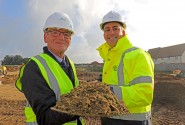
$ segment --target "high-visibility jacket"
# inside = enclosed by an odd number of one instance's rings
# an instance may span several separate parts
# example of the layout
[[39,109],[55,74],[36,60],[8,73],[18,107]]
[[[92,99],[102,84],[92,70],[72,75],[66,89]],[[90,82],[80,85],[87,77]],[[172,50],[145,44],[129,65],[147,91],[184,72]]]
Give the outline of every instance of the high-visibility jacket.
[[[49,86],[54,92],[56,96],[56,100],[59,101],[60,101],[60,96],[63,94],[69,93],[73,88],[72,82],[56,61],[48,55],[46,54],[41,54],[31,58],[31,60],[35,61],[35,62],[38,66],[44,78]],[[26,121],[27,125],[37,125],[36,118],[36,116],[33,111],[30,105],[27,100],[27,103],[25,109]],[[22,91],[22,87],[21,78],[23,75],[25,64],[21,69],[19,78],[17,79],[16,84],[17,88],[21,91]],[[79,83],[74,65],[72,61],[70,59],[69,61],[73,70],[75,78],[75,86],[78,86],[79,84]],[[66,125],[75,125],[77,124],[76,119],[75,121],[64,124]],[[69,84],[64,84],[67,83]],[[63,87],[64,86],[66,87]]]
[[151,57],[148,53],[143,50],[139,48],[133,47],[128,38],[126,34],[125,36],[119,39],[116,46],[114,48],[110,49],[109,45],[106,43],[103,44],[97,49],[104,62],[102,77],[102,82],[110,85],[114,93],[117,97],[118,99],[122,100],[128,109],[130,113],[130,114],[126,115],[118,116],[113,117],[113,118],[126,120],[141,121],[145,120],[150,119],[151,115],[151,106],[153,98],[154,84],[154,65]]
[[7,73],[7,69],[6,66],[2,66],[3,74],[4,75],[8,74]]
[[3,71],[6,71],[8,69],[4,66],[2,66]]

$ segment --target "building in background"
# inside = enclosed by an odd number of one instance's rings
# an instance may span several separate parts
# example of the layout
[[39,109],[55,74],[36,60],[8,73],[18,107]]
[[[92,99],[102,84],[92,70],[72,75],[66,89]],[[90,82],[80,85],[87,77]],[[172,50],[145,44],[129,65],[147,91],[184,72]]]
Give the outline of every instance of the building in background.
[[148,51],[151,55],[153,59],[155,66],[155,71],[171,71],[178,70],[185,71],[185,42],[184,44],[180,44],[166,47],[161,47],[150,49]]
[[161,48],[162,47],[150,49],[148,51],[151,55],[155,64],[162,64],[166,63],[164,64],[180,63],[185,63],[185,42],[184,44],[180,44],[172,46],[165,47]]

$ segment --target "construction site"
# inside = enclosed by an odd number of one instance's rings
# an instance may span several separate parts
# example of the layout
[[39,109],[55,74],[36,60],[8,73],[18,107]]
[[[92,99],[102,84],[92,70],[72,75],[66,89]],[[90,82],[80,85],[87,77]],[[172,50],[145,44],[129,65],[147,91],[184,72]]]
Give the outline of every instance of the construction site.
[[[185,78],[175,72],[157,72],[156,71],[155,76],[154,98],[152,106],[152,117],[153,125],[185,125]],[[24,113],[25,99],[24,95],[19,91],[17,90],[15,86],[15,82],[18,76],[20,68],[19,66],[10,66],[8,67],[7,68],[7,74],[3,75],[2,73],[0,76],[0,125],[25,125],[25,118]],[[82,80],[88,82],[92,82],[97,80],[100,75],[100,72],[95,72],[89,71],[84,69],[84,67],[77,67],[77,72],[79,80]]]

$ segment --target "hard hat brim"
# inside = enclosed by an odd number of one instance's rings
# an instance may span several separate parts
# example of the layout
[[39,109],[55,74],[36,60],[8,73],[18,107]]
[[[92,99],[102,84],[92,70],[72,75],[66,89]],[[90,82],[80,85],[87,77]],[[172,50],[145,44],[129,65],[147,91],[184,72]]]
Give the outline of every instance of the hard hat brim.
[[115,21],[112,21],[108,22],[104,22],[100,24],[100,29],[103,30],[104,26],[109,23],[114,22],[119,23],[123,28],[123,22]]

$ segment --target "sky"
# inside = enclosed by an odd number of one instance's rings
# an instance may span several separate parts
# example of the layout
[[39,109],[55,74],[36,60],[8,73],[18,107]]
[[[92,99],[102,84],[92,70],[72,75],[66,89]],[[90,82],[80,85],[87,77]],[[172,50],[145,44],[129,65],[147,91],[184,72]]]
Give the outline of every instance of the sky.
[[29,58],[43,52],[42,49],[45,45],[43,38],[43,26],[48,16],[54,12],[63,12],[67,13],[73,22],[75,34],[72,39],[72,42],[65,54],[75,63],[90,63],[94,61],[102,62],[97,50],[98,47],[105,42],[103,36],[103,32],[100,30],[99,25],[101,23],[103,16],[111,10],[119,11],[124,17],[127,27],[126,31],[130,40],[133,44],[135,46],[142,48],[146,51],[153,48],[170,46],[185,43],[185,17],[183,13],[185,12],[185,0],[0,0],[0,61],[7,55],[20,55],[24,58]]

